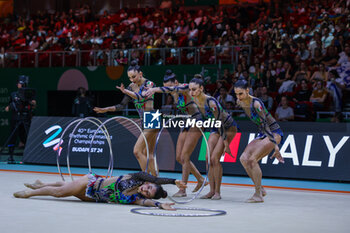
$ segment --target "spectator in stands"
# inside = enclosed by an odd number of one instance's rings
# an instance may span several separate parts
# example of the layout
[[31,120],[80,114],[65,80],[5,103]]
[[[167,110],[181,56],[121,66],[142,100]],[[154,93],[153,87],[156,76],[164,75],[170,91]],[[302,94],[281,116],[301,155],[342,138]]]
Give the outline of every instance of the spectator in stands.
[[299,50],[297,54],[299,55],[301,60],[304,61],[308,59],[309,59],[310,55],[310,53],[307,48],[305,42],[302,42],[298,44]]
[[292,108],[288,106],[288,100],[286,96],[282,96],[281,100],[280,105],[276,110],[275,115],[276,120],[279,121],[289,121],[294,120],[294,112]]
[[295,73],[293,79],[297,84],[300,84],[303,79],[310,80],[311,73],[308,69],[308,68],[304,62],[303,62],[301,63],[300,64],[299,68]]
[[322,64],[323,57],[321,49],[318,47],[316,48],[315,48],[314,52],[314,56],[311,60],[310,64],[313,66],[317,66],[321,64]]
[[249,73],[251,85],[253,87],[255,87],[262,78],[262,73],[260,68],[260,64],[258,63],[254,64],[256,65],[250,67],[249,69]]
[[223,73],[219,80],[216,82],[222,82],[223,85],[229,89],[231,88],[233,83],[232,76],[229,69],[227,68],[225,68]]
[[313,104],[313,107],[315,111],[319,111],[323,109],[324,107],[324,105],[328,92],[325,88],[322,80],[318,80],[310,97],[310,102],[314,103]]
[[235,79],[239,79],[239,78],[243,77],[243,69],[241,64],[239,63],[236,68],[233,75]]
[[324,48],[329,48],[327,47],[331,46],[332,42],[334,38],[332,34],[330,32],[328,27],[324,27],[323,31],[322,32],[323,36],[322,36],[321,40],[324,46]]
[[339,57],[340,57],[337,63],[338,66],[340,66],[346,63],[350,63],[350,44],[348,43],[346,43],[344,47],[344,51],[340,53],[339,52]]
[[288,92],[293,92],[294,87],[296,86],[296,82],[293,80],[292,79],[292,73],[291,75],[290,70],[287,70],[286,75],[285,73],[285,78],[282,83],[278,91],[279,94],[282,94]]
[[304,80],[301,80],[300,85],[294,96],[292,100],[295,102],[295,114],[304,116],[305,119],[311,119],[311,114],[312,110],[310,107],[309,103],[312,92],[309,87],[306,79],[302,79]]
[[327,47],[327,51],[326,54],[322,60],[322,63],[327,67],[331,67],[336,65],[339,59],[339,57],[337,53],[336,48],[332,45],[331,45]]
[[293,98],[293,101],[296,102],[309,101],[312,94],[312,92],[309,87],[306,79],[302,79],[304,80],[301,80],[300,86],[298,90],[296,92]]
[[200,31],[198,31],[196,23],[193,21],[191,21],[190,24],[188,34],[188,40],[190,40],[196,42],[198,41],[198,32]]
[[264,104],[264,105],[270,113],[271,109],[272,111],[274,100],[273,102],[272,96],[271,98],[268,94],[268,91],[266,86],[263,86],[261,89],[261,95],[256,97],[261,98],[261,100]]
[[146,19],[142,25],[144,27],[145,27],[146,30],[153,30],[154,24],[153,19],[152,21],[151,16],[150,14],[146,16]]
[[273,74],[272,76],[273,70],[272,72],[269,68],[263,75],[262,80],[263,80],[263,84],[267,87],[269,92],[275,92],[276,90],[276,78]]
[[221,87],[219,92],[220,94],[217,98],[218,102],[222,105],[220,106],[226,106],[226,103],[229,102],[235,103],[235,101],[232,95],[231,95],[227,93],[227,89],[225,87]]
[[125,55],[123,50],[119,50],[119,53],[118,53],[116,61],[118,65],[127,65],[128,61],[127,57]]
[[325,65],[322,63],[315,67],[318,67],[318,70],[315,71],[312,76],[310,80],[311,82],[315,82],[319,80],[323,82],[327,82],[328,80],[328,76],[327,72],[325,68]]
[[329,74],[329,81],[327,84],[328,91],[329,91],[332,97],[333,101],[333,111],[335,112],[335,116],[331,121],[338,122],[342,120],[342,112],[341,114],[342,108],[342,103],[343,91],[345,88],[344,82],[342,78],[341,78],[336,70],[330,70],[328,76]]
[[292,68],[289,62],[287,61],[285,62],[284,63],[283,67],[280,71],[277,76],[276,82],[279,86],[290,77],[292,72]]

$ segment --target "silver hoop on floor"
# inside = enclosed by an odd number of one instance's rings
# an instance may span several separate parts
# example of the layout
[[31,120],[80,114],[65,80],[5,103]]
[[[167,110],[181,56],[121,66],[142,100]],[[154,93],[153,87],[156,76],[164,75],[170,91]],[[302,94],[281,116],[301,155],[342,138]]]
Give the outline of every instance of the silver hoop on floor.
[[177,213],[173,211],[169,211],[166,213],[147,212],[143,212],[143,211],[148,210],[163,210],[156,207],[137,207],[139,208],[134,208],[130,210],[132,213],[144,215],[158,216],[169,217],[204,217],[215,216],[226,215],[227,212],[223,210],[210,209],[204,208],[181,207],[179,207],[173,209],[180,210],[201,211],[205,211],[210,213],[202,214],[187,214]]
[[[91,138],[90,146],[88,152],[88,160],[89,172],[92,173],[91,164],[91,148],[96,135],[99,130],[101,130],[101,127],[105,127],[105,124],[113,120],[118,119],[124,119],[134,124],[140,131],[145,141],[147,156],[147,162],[149,159],[149,152],[148,143],[143,131],[138,124],[134,121],[126,117],[120,116],[115,116],[117,117],[113,117],[103,122],[97,129],[93,135],[92,140]],[[108,173],[107,174],[107,178],[112,176],[113,171],[114,161],[112,149],[111,143],[109,146],[110,147],[110,151],[111,157],[110,155],[110,160],[109,165],[110,163],[110,169]]]
[[[204,133],[201,128],[196,128],[199,129],[205,141],[208,155],[207,159],[206,170],[206,176],[203,183],[201,187],[197,192],[191,199],[184,201],[178,201],[174,199],[169,195],[168,196],[169,199],[175,203],[180,204],[186,204],[192,201],[197,198],[202,191],[208,179],[208,175],[210,166],[210,152],[208,142]],[[154,165],[156,169],[157,175],[158,176],[157,162],[156,158],[157,148],[161,134],[164,128],[163,126],[158,133],[155,145],[154,156]],[[169,119],[166,123],[167,125],[169,121],[178,118],[184,118],[182,117],[178,117],[176,116]],[[147,167],[149,162],[149,161],[147,158]]]
[[[87,117],[87,118],[79,119],[77,119],[68,124],[68,125],[64,130],[60,138],[58,144],[57,143],[55,147],[57,147],[55,150],[57,151],[57,155],[56,160],[58,171],[63,181],[65,181],[65,179],[62,173],[59,160],[60,158],[62,148],[60,148],[60,146],[63,142],[63,140],[62,140],[67,130],[73,125],[77,123],[79,124],[83,121],[84,121],[88,118],[89,123],[90,122],[94,124],[98,127],[99,125],[98,123],[102,124],[102,123],[98,118],[92,117]],[[67,147],[67,153],[68,151],[67,158],[67,165],[71,179],[73,180],[73,178],[70,171],[69,160],[69,154],[70,142],[69,145]],[[68,141],[71,141],[71,135],[69,136],[70,140]],[[75,131],[76,127],[75,127],[72,133]],[[92,121],[94,120],[98,122],[96,122]]]

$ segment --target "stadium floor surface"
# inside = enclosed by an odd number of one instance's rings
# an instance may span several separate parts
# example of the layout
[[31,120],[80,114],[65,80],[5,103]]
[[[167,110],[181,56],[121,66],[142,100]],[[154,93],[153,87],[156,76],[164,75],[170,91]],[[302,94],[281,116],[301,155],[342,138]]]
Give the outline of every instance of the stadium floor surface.
[[[349,232],[350,222],[350,184],[343,183],[271,179],[262,179],[268,193],[264,203],[252,204],[243,202],[254,193],[250,179],[243,177],[223,176],[222,199],[218,201],[197,199],[188,204],[174,206],[204,208],[225,210],[227,214],[223,216],[209,217],[170,217],[137,215],[129,211],[137,206],[129,205],[119,205],[82,202],[75,198],[67,198],[35,197],[28,199],[17,199],[12,196],[13,192],[25,189],[22,183],[33,182],[37,179],[47,182],[53,182],[61,179],[57,173],[57,168],[53,166],[23,165],[8,165],[0,162],[0,220],[1,232],[7,233],[18,232],[34,233],[91,232],[149,232],[156,233],[165,232],[170,233],[185,232],[260,232],[264,233],[279,232],[291,233],[300,232]],[[72,173],[78,176],[87,173],[87,168],[73,168]],[[161,172],[161,176],[181,179],[181,174]],[[176,187],[169,185],[164,187],[170,195],[176,192]],[[113,175],[125,174],[134,171],[120,170],[115,170]],[[94,169],[94,173],[101,174],[105,173],[106,169]],[[188,190],[189,198],[194,194],[189,194],[195,184],[191,182]],[[197,213],[192,211],[177,211],[183,213]],[[210,188],[206,187],[201,194],[205,194]]]

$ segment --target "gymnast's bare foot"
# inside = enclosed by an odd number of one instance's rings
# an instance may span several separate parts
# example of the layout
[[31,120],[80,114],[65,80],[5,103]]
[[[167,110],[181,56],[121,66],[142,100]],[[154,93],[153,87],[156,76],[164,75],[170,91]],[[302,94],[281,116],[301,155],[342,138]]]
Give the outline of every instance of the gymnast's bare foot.
[[28,198],[29,196],[28,191],[18,191],[20,192],[16,192],[12,195],[14,195],[14,197],[19,198]]
[[221,199],[221,195],[219,193],[215,193],[211,198],[211,200],[220,200]]
[[36,180],[33,184],[25,183],[24,184],[25,186],[31,189],[38,189],[42,187],[43,187],[43,183],[39,180]]
[[[198,181],[198,182],[196,186],[192,191],[192,192],[196,192],[202,187],[204,180],[204,178],[203,178],[199,180]],[[207,182],[206,181],[205,186],[209,184],[209,182]]]
[[213,192],[209,192],[209,193],[200,197],[200,199],[210,199],[216,194]]
[[261,192],[263,197],[264,197],[268,194],[267,193],[263,186],[261,186]]
[[250,198],[246,200],[246,203],[259,203],[264,202],[264,200],[261,194],[258,194],[254,193],[254,195]]
[[187,195],[185,190],[181,190],[181,188],[178,192],[173,195],[173,197],[186,197]]

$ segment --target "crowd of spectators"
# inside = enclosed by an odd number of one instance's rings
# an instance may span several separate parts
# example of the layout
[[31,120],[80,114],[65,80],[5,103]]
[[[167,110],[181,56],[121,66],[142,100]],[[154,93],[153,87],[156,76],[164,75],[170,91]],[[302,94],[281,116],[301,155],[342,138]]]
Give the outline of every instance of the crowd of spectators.
[[[224,63],[232,63],[232,50],[238,54],[234,70],[226,69],[217,80],[207,80],[206,90],[218,99],[227,109],[235,109],[236,104],[232,86],[237,79],[243,78],[249,81],[252,94],[262,98],[268,109],[274,112],[281,105],[281,112],[285,112],[286,104],[293,109],[293,117],[288,116],[282,119],[288,120],[301,118],[305,120],[313,119],[316,111],[331,110],[337,113],[334,120],[339,121],[348,96],[350,85],[350,39],[350,25],[349,0],[296,0],[294,1],[272,1],[268,4],[263,3],[252,5],[212,6],[195,10],[176,4],[172,7],[133,9],[123,9],[113,14],[106,11],[101,15],[94,15],[89,6],[85,5],[78,9],[57,13],[40,12],[28,18],[19,17],[4,19],[0,25],[0,63],[8,62],[5,66],[15,66],[19,56],[10,52],[16,51],[67,51],[66,64],[75,60],[77,52],[83,53],[79,64],[88,65],[94,60],[100,65],[106,65],[109,60],[115,65],[126,65],[130,59],[137,58],[142,62],[145,53],[149,54],[157,64],[177,64],[178,55],[184,64],[193,64],[195,57],[194,47],[198,47],[200,52],[200,64],[214,63],[219,59]],[[165,61],[153,48],[167,48],[167,55]],[[33,63],[33,58],[29,54],[22,62]],[[48,54],[42,53],[39,60],[46,63]],[[251,52],[238,46],[251,45]],[[183,50],[183,54],[178,52],[177,47],[190,47]],[[281,96],[287,96],[286,101],[280,104]]]

